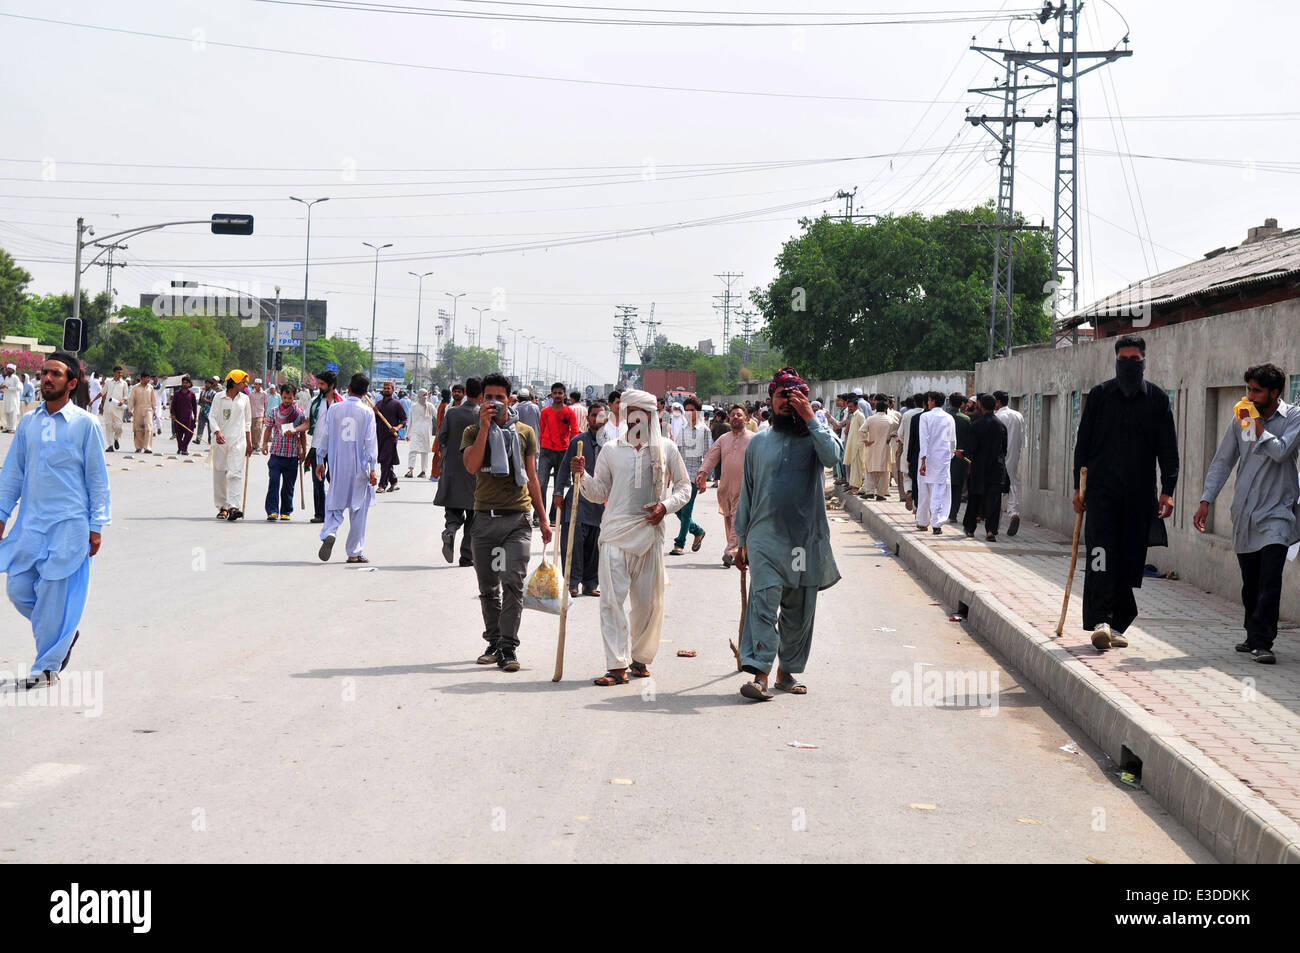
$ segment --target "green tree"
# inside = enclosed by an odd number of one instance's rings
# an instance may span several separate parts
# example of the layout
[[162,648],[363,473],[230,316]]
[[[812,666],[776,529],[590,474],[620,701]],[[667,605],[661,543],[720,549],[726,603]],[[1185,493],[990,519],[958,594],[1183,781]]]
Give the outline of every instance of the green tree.
[[24,320],[26,297],[26,288],[32,279],[30,273],[18,266],[12,256],[0,248],[0,334],[7,335],[14,333],[12,329]]
[[[992,258],[989,233],[963,226],[993,223],[993,209],[989,205],[927,217],[919,214],[885,218],[865,227],[823,218],[801,221],[802,233],[786,242],[776,260],[778,274],[766,288],[753,292],[751,298],[763,314],[765,338],[806,376],[838,378],[867,375],[898,369],[968,368],[987,357]],[[1044,288],[1050,276],[1050,241],[1041,233],[1027,233],[1018,238],[1012,345],[1045,341],[1050,334],[1050,322],[1043,312]]]
[[166,322],[147,309],[133,309],[136,313],[130,315],[110,330],[103,340],[89,346],[85,362],[93,367],[105,368],[118,363],[138,371],[144,370],[164,375],[172,373],[172,365],[167,358],[170,342]]

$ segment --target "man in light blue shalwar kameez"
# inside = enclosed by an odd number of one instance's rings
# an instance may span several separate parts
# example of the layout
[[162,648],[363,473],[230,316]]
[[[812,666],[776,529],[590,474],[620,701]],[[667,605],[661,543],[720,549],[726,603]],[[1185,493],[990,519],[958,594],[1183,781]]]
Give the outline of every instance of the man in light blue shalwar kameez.
[[329,479],[325,503],[325,520],[320,536],[322,542],[318,555],[324,561],[328,560],[346,511],[349,515],[349,530],[346,547],[349,563],[369,562],[363,554],[368,510],[375,502],[378,451],[375,413],[362,399],[369,389],[369,378],[359,372],[350,380],[348,397],[343,402],[323,407],[317,423],[315,443],[318,479],[324,479],[328,467]]
[[[82,374],[77,358],[58,351],[45,360],[41,375],[41,393],[44,403],[21,419],[0,473],[0,572],[7,573],[7,594],[13,605],[32,623],[37,655],[25,687],[55,681],[69,660],[88,595],[91,559],[100,548],[102,526],[110,524],[110,492],[102,440],[93,416],[70,402]],[[4,532],[20,500],[22,504],[11,530]]]
[[771,427],[752,437],[745,452],[742,488],[734,525],[739,547],[735,565],[751,571],[752,579],[740,649],[742,669],[756,676],[740,688],[743,696],[757,700],[769,700],[768,675],[779,655],[776,688],[794,694],[807,694],[794,675],[804,671],[809,654],[818,592],[835,584],[840,578],[830,545],[824,493],[824,468],[833,467],[842,457],[843,447],[828,425],[816,417],[808,399],[809,389],[792,367],[781,369],[768,387],[772,408]]

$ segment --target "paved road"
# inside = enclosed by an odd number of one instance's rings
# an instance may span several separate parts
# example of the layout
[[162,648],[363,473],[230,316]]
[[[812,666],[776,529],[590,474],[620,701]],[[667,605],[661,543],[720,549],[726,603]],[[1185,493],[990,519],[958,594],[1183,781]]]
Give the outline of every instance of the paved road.
[[[742,700],[727,639],[736,632],[738,575],[719,566],[722,530],[710,492],[696,509],[709,534],[701,553],[670,560],[664,644],[650,683],[601,690],[589,682],[603,671],[595,599],[580,598],[571,611],[565,681],[552,684],[556,618],[526,611],[517,675],[472,664],[483,643],[472,571],[441,563],[432,483],[406,481],[373,510],[367,551],[374,571],[316,560],[316,530],[300,512],[287,525],[260,521],[265,465],[255,461],[246,523],[217,523],[205,460],[112,459],[114,518],[93,569],[91,598],[72,668],[87,687],[103,679],[95,706],[17,707],[14,692],[0,692],[0,859],[16,861],[604,861],[813,860],[933,862],[1209,862],[1211,856],[1143,792],[1121,785],[1098,754],[1037,692],[1001,665],[888,557],[873,554],[871,537],[851,522],[831,523],[844,582],[822,594],[806,695],[759,705]],[[29,627],[6,601],[0,601],[0,670],[23,671],[33,657]]]

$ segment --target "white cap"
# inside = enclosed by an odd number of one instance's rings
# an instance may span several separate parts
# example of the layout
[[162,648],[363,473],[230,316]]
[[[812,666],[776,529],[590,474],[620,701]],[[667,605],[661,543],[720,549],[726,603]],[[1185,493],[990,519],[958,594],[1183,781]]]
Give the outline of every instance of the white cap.
[[852,393],[858,396],[863,396],[863,391],[861,387],[855,387],[852,389]]
[[261,384],[263,383],[262,379],[259,378],[254,380],[254,384]]

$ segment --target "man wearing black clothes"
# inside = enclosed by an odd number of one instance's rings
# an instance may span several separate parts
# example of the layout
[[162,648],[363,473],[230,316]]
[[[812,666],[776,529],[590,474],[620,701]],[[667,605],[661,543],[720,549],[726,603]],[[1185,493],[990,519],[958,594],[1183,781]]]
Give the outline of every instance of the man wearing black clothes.
[[[1179,471],[1177,437],[1169,398],[1163,389],[1144,380],[1145,342],[1140,336],[1128,334],[1116,339],[1116,377],[1094,387],[1089,393],[1079,424],[1074,459],[1074,512],[1086,514],[1084,533],[1086,551],[1082,622],[1098,652],[1129,645],[1123,634],[1139,614],[1132,589],[1142,586],[1147,547],[1169,545],[1163,520],[1173,513],[1173,495]],[[1079,497],[1079,470],[1088,468],[1086,500]],[[1160,496],[1156,495],[1156,462],[1159,462]]]
[[957,391],[948,396],[947,412],[954,418],[956,429],[956,450],[950,463],[951,487],[951,498],[949,516],[949,522],[956,522],[960,511],[963,492],[965,488],[968,466],[965,457],[969,447],[971,420],[961,409],[966,400],[965,396]]
[[971,423],[968,449],[966,456],[970,463],[968,478],[968,501],[964,521],[964,529],[967,537],[973,537],[979,516],[984,518],[987,541],[996,541],[999,525],[1002,496],[1009,488],[1006,468],[1007,432],[1003,423],[995,416],[996,401],[992,394],[981,394],[978,399],[978,406],[983,412]]
[[442,534],[442,554],[446,562],[451,563],[455,556],[455,537],[457,530],[463,529],[459,561],[461,567],[473,566],[471,535],[475,512],[474,508],[475,476],[466,471],[460,449],[462,436],[467,427],[478,422],[482,386],[480,378],[469,378],[464,385],[456,385],[464,401],[447,409],[439,427],[437,441],[441,451],[441,474],[435,496],[434,504],[445,508],[445,522]]
[[399,400],[394,397],[394,386],[391,381],[385,381],[382,386],[382,399],[375,407],[378,445],[381,474],[376,492],[392,492],[398,489],[398,480],[393,469],[400,463],[398,452],[396,431],[406,424],[406,412]]
[[[604,506],[581,497],[578,504],[576,531],[573,543],[572,563],[564,569],[571,596],[577,597],[580,584],[584,595],[598,596],[599,536]],[[608,417],[604,403],[597,401],[588,410],[586,430],[573,438],[561,462],[556,492],[563,500],[560,515],[561,540],[560,549],[562,556],[568,553],[570,517],[573,498],[570,465],[574,457],[581,456],[586,460],[586,472],[589,477],[595,473],[596,461],[601,449],[598,436]]]

